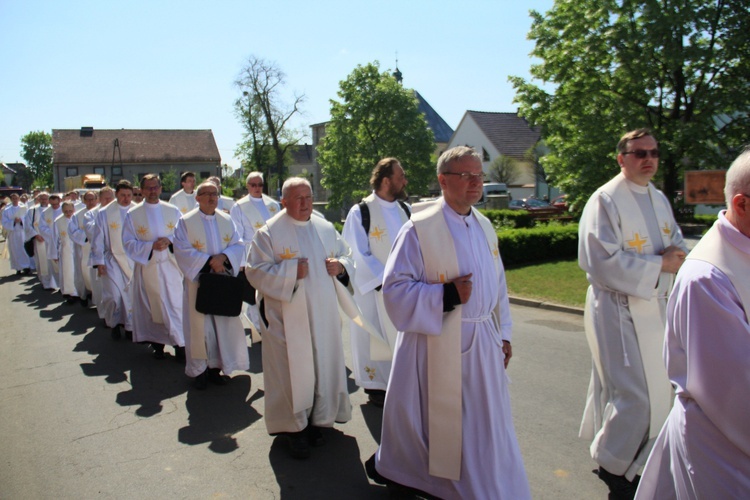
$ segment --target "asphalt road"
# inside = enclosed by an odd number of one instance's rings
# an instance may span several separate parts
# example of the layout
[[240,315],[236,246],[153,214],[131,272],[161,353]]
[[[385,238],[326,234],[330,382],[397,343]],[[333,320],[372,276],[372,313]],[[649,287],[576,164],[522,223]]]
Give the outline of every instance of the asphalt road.
[[[155,361],[144,346],[112,340],[94,311],[63,303],[59,295],[43,291],[35,278],[11,275],[6,259],[0,265],[0,499],[134,498],[387,499],[385,489],[368,481],[362,463],[376,450],[382,411],[367,404],[365,395],[349,379],[354,420],[325,432],[327,445],[314,449],[309,461],[289,459],[284,442],[267,435],[263,420],[264,401],[260,343],[250,348],[251,372],[234,375],[229,385],[198,392],[190,386],[181,366],[171,358]],[[573,499],[606,498],[606,487],[590,472],[595,465],[588,455],[588,444],[576,437],[589,377],[590,359],[579,315],[512,305],[514,323],[514,355],[509,371],[515,424],[533,494],[535,499]]]

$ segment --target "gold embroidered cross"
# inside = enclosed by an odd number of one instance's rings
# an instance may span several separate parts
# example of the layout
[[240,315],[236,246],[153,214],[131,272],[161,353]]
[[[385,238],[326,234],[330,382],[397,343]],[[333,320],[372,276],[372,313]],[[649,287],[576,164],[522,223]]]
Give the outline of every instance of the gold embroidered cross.
[[227,244],[229,244],[232,238],[231,234],[227,234],[223,237],[223,241]]
[[377,238],[378,241],[380,241],[382,237],[382,236],[386,234],[386,231],[383,230],[377,226],[376,226],[374,230],[370,233],[371,237]]
[[669,236],[671,234],[671,230],[667,222],[665,222],[663,227],[662,230],[663,231],[665,235]]
[[60,237],[63,238],[65,238],[67,236],[67,232],[65,231],[61,231],[60,233]]
[[254,226],[255,230],[256,229],[262,228],[264,224],[260,222],[256,222],[256,224]]
[[170,221],[166,223],[166,226],[169,231],[175,230],[173,229],[177,226],[176,225],[173,221]]
[[627,244],[632,248],[636,249],[637,253],[643,253],[643,246],[648,242],[648,238],[642,238],[638,232],[636,232],[633,239],[627,240]]
[[274,205],[270,207],[269,210],[270,213],[275,213],[277,211],[277,207]]
[[366,366],[365,369],[366,373],[368,374],[368,378],[371,380],[373,380],[376,374],[376,370],[377,369]]
[[120,227],[119,223],[115,221],[110,223],[109,224],[110,229],[116,230],[120,228]]
[[279,257],[283,260],[287,260],[292,259],[296,256],[298,252],[291,252],[290,248],[284,248],[284,252],[281,254],[279,254]]
[[192,244],[193,248],[194,248],[199,251],[201,251],[204,249],[205,245],[200,240],[196,239]]
[[181,213],[185,214],[187,212],[187,208],[182,208],[180,209]]
[[140,226],[136,229],[136,233],[141,237],[144,238],[149,234],[149,230],[148,227],[144,226]]

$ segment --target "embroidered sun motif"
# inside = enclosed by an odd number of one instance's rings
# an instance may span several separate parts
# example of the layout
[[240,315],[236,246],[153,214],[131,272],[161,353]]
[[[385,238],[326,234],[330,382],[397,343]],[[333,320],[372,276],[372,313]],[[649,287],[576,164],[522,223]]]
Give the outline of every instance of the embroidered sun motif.
[[648,241],[648,237],[642,237],[637,231],[631,240],[626,241],[629,247],[634,248],[637,253],[643,253],[643,247]]
[[231,234],[225,234],[223,238],[224,243],[229,244],[232,238]]
[[379,241],[381,240],[382,236],[386,234],[386,231],[385,231],[378,226],[376,226],[372,232],[370,234],[371,237],[375,238]]
[[150,232],[148,227],[139,225],[137,229],[136,230],[137,235],[141,237],[142,238],[146,238],[149,233]]
[[61,231],[60,233],[60,237],[64,239],[67,235],[67,232],[65,231]]
[[285,260],[293,259],[297,254],[299,252],[291,252],[290,248],[284,248],[284,252],[280,254],[279,255],[280,259]]
[[276,206],[272,206],[269,208],[269,212],[271,213],[275,213],[277,211],[277,207]]
[[176,225],[173,221],[170,221],[166,223],[166,228],[170,231],[171,231],[175,229]]
[[196,240],[192,242],[192,247],[199,251],[202,251],[205,247],[204,243],[201,241],[197,239]]
[[257,222],[254,226],[255,229],[259,229],[263,227],[264,224],[260,222]]
[[667,222],[666,223],[665,221],[664,226],[662,229],[663,233],[668,236],[671,234],[671,230]]
[[375,377],[376,373],[376,370],[377,369],[366,366],[365,369],[366,373],[368,374],[368,378],[372,381]]
[[110,229],[115,230],[119,229],[120,228],[120,224],[117,222],[110,222],[109,225]]
[[185,214],[188,211],[187,208],[184,208],[180,209],[181,213]]

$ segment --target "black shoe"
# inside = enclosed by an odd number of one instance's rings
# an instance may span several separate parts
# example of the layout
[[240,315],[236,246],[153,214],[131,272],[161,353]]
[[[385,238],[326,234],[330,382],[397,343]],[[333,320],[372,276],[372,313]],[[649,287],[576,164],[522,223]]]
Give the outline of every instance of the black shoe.
[[89,302],[88,298],[80,298],[80,303],[82,307],[87,308],[89,304]]
[[194,379],[193,384],[194,387],[199,390],[203,390],[207,389],[208,383],[207,371],[205,371],[199,375]]
[[25,275],[29,275],[31,273],[31,269],[30,268],[27,268],[23,269],[23,274]]
[[185,350],[185,346],[174,346],[174,356],[176,361],[179,362],[184,362],[186,358]]
[[377,484],[383,485],[387,485],[390,481],[378,473],[375,467],[375,453],[365,462],[365,470],[367,475],[371,480]]
[[133,336],[133,332],[128,330],[125,330],[125,338],[128,340],[132,341]]
[[387,392],[383,390],[369,389],[365,389],[365,393],[368,394],[368,401],[375,406],[381,408],[384,406],[385,397]]
[[636,476],[632,482],[623,476],[614,475],[600,466],[599,469],[594,471],[601,480],[606,483],[610,490],[608,497],[609,500],[632,500],[635,496],[640,478],[640,476]]
[[309,443],[306,430],[293,433],[289,433],[286,435],[289,445],[289,450],[290,456],[296,459],[307,459],[310,455]]
[[218,368],[208,368],[207,373],[208,381],[216,385],[226,385],[228,382],[228,377],[221,375],[221,370]]
[[113,340],[119,340],[121,337],[120,325],[117,325],[111,329],[111,336]]
[[67,304],[71,304],[75,303],[78,299],[77,297],[69,295],[66,296],[64,295],[65,300]]
[[309,424],[307,428],[308,434],[307,433],[308,440],[310,445],[317,447],[325,445],[325,439],[322,433],[321,428],[313,425]]
[[163,344],[152,343],[151,345],[153,350],[153,357],[156,359],[160,360],[165,358],[164,348]]

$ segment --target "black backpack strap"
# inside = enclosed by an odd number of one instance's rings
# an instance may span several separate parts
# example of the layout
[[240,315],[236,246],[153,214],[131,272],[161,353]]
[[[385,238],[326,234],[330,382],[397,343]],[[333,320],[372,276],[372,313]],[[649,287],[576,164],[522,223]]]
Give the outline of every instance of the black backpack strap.
[[403,201],[402,200],[398,200],[398,202],[402,209],[403,209],[407,216],[407,219],[410,219],[411,213],[407,204]]
[[363,201],[359,203],[362,220],[362,224],[366,234],[369,236],[370,220],[370,213],[369,208],[366,203]]

